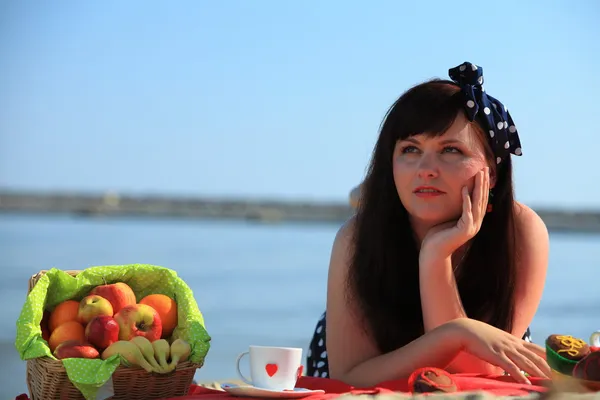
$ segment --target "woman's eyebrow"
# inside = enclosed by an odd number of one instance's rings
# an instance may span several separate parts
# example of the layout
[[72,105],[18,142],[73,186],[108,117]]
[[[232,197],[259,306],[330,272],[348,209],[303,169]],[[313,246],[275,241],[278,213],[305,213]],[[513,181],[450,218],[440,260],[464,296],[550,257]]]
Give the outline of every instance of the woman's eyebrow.
[[400,142],[408,142],[416,144],[420,144],[420,142],[416,139],[412,137],[410,137],[403,140],[400,140]]
[[[451,138],[449,139],[444,139],[437,142],[441,145],[454,144],[464,144],[464,142],[460,140]],[[420,141],[412,137],[407,138],[402,140],[399,140],[399,142],[407,142],[419,145],[422,143]]]
[[462,144],[463,142],[459,140],[455,139],[445,139],[440,141],[440,144],[444,145],[447,144]]

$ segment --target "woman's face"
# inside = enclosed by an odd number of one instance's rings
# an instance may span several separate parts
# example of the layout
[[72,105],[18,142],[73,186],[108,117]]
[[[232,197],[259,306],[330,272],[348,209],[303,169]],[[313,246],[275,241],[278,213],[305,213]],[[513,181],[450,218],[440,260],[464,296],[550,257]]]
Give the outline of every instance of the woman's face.
[[[459,113],[455,121],[445,134],[437,137],[428,137],[422,134],[398,141],[395,146],[393,158],[393,175],[399,197],[410,216],[414,219],[432,224],[436,224],[458,219],[462,212],[462,203],[461,188],[466,185],[472,194],[476,174],[487,166],[483,145],[477,136],[475,129],[463,114]],[[494,181],[492,176],[489,183],[492,187]]]

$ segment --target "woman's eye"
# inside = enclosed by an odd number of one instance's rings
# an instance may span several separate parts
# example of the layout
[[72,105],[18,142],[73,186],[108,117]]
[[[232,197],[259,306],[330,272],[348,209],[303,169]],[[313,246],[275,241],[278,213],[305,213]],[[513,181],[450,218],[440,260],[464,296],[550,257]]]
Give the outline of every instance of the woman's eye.
[[401,152],[404,153],[414,153],[418,151],[418,149],[414,146],[407,146],[403,148]]
[[462,153],[458,148],[449,146],[443,149],[442,153],[449,153],[460,154]]

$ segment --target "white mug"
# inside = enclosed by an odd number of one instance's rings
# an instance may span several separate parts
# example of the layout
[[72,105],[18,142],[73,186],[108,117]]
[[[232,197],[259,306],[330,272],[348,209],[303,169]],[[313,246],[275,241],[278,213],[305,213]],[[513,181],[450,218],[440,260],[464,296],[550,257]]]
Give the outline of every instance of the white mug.
[[590,345],[596,347],[600,347],[600,330],[597,331],[592,333],[591,337],[590,338]]
[[[302,348],[258,346],[252,345],[249,350],[240,354],[237,358],[236,366],[239,377],[246,383],[255,387],[260,388],[279,391],[288,390],[293,390],[299,377],[302,373]],[[240,369],[240,361],[244,355],[249,355],[249,362],[251,379],[247,379],[242,373]]]

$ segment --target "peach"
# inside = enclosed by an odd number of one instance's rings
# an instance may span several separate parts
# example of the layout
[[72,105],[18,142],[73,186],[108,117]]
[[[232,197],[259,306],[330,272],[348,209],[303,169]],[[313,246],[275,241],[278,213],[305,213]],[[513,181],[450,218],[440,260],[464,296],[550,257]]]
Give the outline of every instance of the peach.
[[77,340],[68,340],[63,342],[57,346],[53,353],[55,357],[59,359],[72,358],[86,358],[93,359],[99,357],[99,352],[97,349],[90,345]]
[[78,315],[79,306],[79,302],[74,300],[66,300],[57,305],[51,312],[48,322],[48,327],[51,334],[59,325],[60,325],[66,322],[73,321],[77,321]]
[[81,342],[85,342],[85,332],[84,328],[82,324],[76,321],[69,321],[60,325],[51,332],[48,343],[51,351],[54,352],[54,351],[58,345],[69,340],[77,340]]
[[162,325],[162,337],[166,338],[170,337],[178,323],[177,304],[173,299],[166,295],[162,294],[150,294],[139,301],[140,304],[148,305],[156,310],[160,317]]

